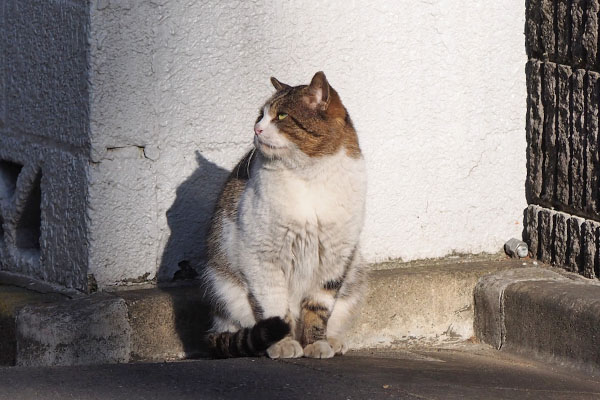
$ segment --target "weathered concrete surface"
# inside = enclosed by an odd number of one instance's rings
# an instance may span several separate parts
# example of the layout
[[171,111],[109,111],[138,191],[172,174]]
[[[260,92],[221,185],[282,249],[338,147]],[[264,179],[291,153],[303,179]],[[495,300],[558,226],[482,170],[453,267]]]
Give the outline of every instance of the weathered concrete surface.
[[86,298],[63,301],[52,305],[25,306],[18,311],[16,317],[17,353],[16,364],[22,366],[98,364],[128,362],[131,346],[131,330],[128,319],[126,304],[124,300],[108,294],[95,294]]
[[506,260],[502,261],[483,261],[467,263],[447,263],[439,266],[423,265],[412,267],[372,271],[369,277],[369,292],[366,304],[352,331],[348,334],[348,342],[351,348],[359,348],[390,345],[398,342],[410,343],[414,342],[433,343],[456,340],[465,340],[473,336],[473,290],[479,278],[485,275],[503,270],[521,267],[525,264],[531,266],[531,261]]
[[474,289],[474,329],[476,337],[498,349],[504,344],[505,334],[503,307],[503,296],[505,291],[508,286],[516,282],[526,281],[555,280],[561,280],[565,278],[555,272],[545,269],[529,267],[515,270],[508,270],[485,276],[478,281]]
[[[425,264],[393,269],[391,263],[382,264],[383,269],[372,271],[367,303],[348,337],[350,348],[428,345],[464,341],[475,334],[485,342],[504,349],[531,345],[536,340],[523,336],[537,329],[558,337],[552,329],[563,329],[560,338],[551,342],[555,347],[563,343],[565,349],[552,350],[554,362],[569,354],[576,361],[593,362],[596,353],[593,340],[600,332],[593,331],[594,323],[598,322],[596,329],[600,329],[600,321],[593,320],[600,298],[600,285],[589,289],[588,281],[576,275],[532,267],[532,260],[506,260],[499,261],[457,262],[453,264],[429,265]],[[185,287],[123,291],[111,294],[98,294],[48,305],[25,306],[18,311],[16,319],[17,365],[55,365],[109,363],[136,361],[169,360],[206,354],[202,340],[208,326],[208,307],[199,286]],[[554,281],[566,286],[565,292],[553,286],[543,291],[536,291],[537,285],[519,287],[514,282],[533,281],[546,285]],[[539,353],[543,353],[547,342],[541,341]],[[520,314],[508,315],[514,307]],[[577,309],[564,306],[576,303]],[[566,340],[573,335],[578,339]]]
[[548,282],[520,282],[509,286],[504,293],[504,309],[506,334],[504,344],[505,350],[513,350],[527,354],[532,352],[541,357],[548,356],[555,362],[581,364],[595,370],[600,369],[600,347],[597,342],[600,337],[600,286],[566,281]]
[[[22,365],[55,365],[138,361],[169,360],[208,354],[203,339],[209,323],[209,308],[202,289],[196,286],[121,291],[110,294],[98,294],[44,306],[24,307],[17,314],[16,322],[18,351],[17,364]],[[348,338],[349,345],[353,348],[399,344],[437,343],[464,340],[473,336],[473,289],[480,276],[509,268],[517,268],[529,263],[498,256],[465,258],[471,262],[456,259],[451,262],[400,264],[387,263],[373,267],[385,269],[373,271],[370,278],[370,288],[365,307]]]
[[66,298],[60,294],[44,293],[39,293],[29,290],[13,286],[4,285],[0,284],[0,365],[14,365],[16,358],[16,313],[20,308],[30,304],[48,303],[60,300]]
[[548,365],[476,346],[456,349],[417,349],[409,351],[366,351],[326,360],[301,359],[288,361],[247,358],[220,360],[200,360],[189,362],[92,366],[51,368],[0,368],[0,399],[21,400],[38,398],[60,400],[67,398],[124,400],[185,399],[421,399],[443,400],[464,399],[549,399],[590,400],[600,398],[600,383],[598,378],[557,368],[548,368]]
[[478,338],[502,350],[513,351],[556,363],[573,366],[596,373],[600,373],[600,348],[597,342],[600,335],[600,285],[575,275],[565,276],[547,270],[526,268],[521,270],[504,272],[482,278],[477,285],[475,292],[475,330]]
[[203,295],[203,290],[197,286],[184,287],[125,291],[118,294],[126,303],[131,331],[131,352],[130,357],[131,361],[142,360],[147,361],[154,360],[177,359],[196,356],[200,354],[206,354],[205,344],[203,340],[209,326],[209,307]]

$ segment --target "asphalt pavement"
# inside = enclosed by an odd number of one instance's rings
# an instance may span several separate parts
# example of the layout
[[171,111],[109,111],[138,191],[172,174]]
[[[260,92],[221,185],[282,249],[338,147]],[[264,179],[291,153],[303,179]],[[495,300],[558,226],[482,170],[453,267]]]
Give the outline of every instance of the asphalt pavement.
[[217,360],[206,359],[157,363],[141,363],[63,367],[0,367],[0,399],[114,399],[315,399],[557,399],[600,399],[600,378],[589,373],[560,368],[502,353],[482,345],[462,345],[449,348],[423,349],[376,350],[355,352],[328,360],[299,359],[293,360],[271,360],[264,358],[248,358]]

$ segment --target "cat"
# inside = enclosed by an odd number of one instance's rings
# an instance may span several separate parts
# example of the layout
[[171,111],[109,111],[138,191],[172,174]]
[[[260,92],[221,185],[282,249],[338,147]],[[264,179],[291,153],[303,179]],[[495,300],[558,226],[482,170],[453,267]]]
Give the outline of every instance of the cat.
[[347,352],[344,336],[363,302],[367,283],[365,265],[360,254],[359,239],[364,220],[366,189],[366,168],[352,121],[338,94],[329,84],[323,72],[317,72],[308,85],[290,86],[271,77],[271,82],[276,91],[260,110],[254,129],[254,148],[244,156],[227,179],[213,215],[207,242],[208,260],[203,279],[213,303],[213,325],[207,337],[209,346],[217,357],[229,357],[267,355],[271,358],[293,358],[297,357],[328,358]]

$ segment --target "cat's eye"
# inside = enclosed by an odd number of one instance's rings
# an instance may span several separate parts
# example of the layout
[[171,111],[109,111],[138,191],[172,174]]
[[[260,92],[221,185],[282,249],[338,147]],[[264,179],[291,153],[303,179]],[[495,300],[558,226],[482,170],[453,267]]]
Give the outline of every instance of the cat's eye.
[[286,118],[288,114],[286,113],[278,113],[277,116],[278,120],[282,120]]

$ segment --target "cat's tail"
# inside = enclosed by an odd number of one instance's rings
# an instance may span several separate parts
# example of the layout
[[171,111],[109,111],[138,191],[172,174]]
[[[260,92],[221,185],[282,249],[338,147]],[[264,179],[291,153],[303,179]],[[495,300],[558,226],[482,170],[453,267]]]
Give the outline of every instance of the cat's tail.
[[289,324],[279,317],[272,317],[261,321],[249,328],[244,328],[236,332],[226,332],[214,333],[207,335],[208,343],[215,357],[225,358],[236,357],[258,356],[263,355],[270,346],[282,339],[291,332]]

